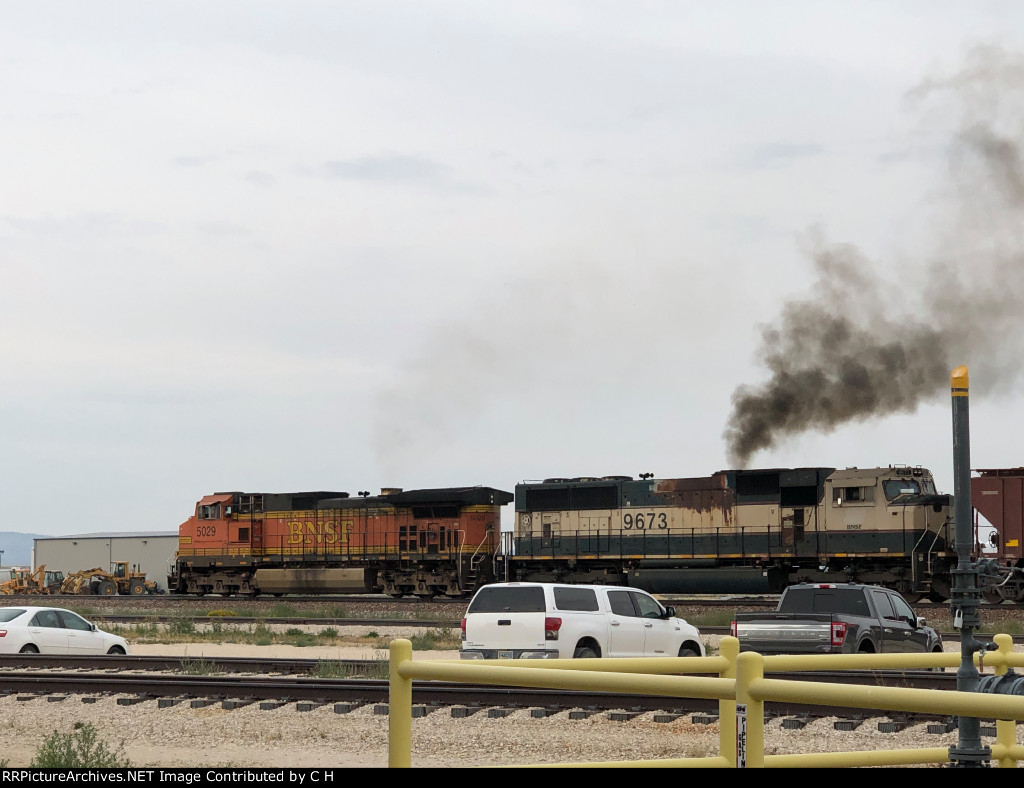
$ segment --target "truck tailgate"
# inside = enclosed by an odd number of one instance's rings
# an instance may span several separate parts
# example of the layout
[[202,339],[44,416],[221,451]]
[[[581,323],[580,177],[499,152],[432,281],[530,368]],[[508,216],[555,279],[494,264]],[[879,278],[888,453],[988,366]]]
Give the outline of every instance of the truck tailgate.
[[515,613],[503,612],[501,613],[474,613],[466,616],[466,638],[462,648],[507,649],[545,648],[545,613]]
[[760,616],[756,619],[745,621],[737,617],[737,635],[743,651],[756,651],[764,653],[827,653],[831,651],[832,619],[830,615],[794,615],[776,614],[772,616]]

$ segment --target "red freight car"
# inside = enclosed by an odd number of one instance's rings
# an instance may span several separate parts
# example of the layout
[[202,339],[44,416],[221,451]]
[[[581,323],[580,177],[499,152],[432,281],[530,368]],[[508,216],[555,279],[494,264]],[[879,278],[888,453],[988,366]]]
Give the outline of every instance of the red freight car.
[[437,595],[460,597],[493,580],[494,556],[500,544],[500,509],[514,498],[511,493],[487,487],[408,490],[385,488],[378,497],[363,493],[354,499],[344,492],[329,491],[274,493],[221,492],[206,496],[197,503],[194,515],[179,526],[179,547],[167,585],[171,592],[195,594],[320,593],[362,592],[429,597]]
[[971,479],[971,500],[975,515],[974,527],[977,541],[980,513],[995,529],[990,544],[998,557],[983,559],[980,564],[982,571],[982,595],[987,602],[996,603],[1007,600],[1019,603],[1024,602],[1024,511],[1024,467],[1000,469],[980,469],[973,472],[978,475]]

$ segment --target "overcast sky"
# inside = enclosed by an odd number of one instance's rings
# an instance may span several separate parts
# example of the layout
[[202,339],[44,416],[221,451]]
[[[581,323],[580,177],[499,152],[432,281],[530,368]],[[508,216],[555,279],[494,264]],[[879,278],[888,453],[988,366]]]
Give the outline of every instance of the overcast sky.
[[922,465],[933,469],[941,490],[954,491],[949,373],[961,363],[971,369],[971,466],[1024,466],[1021,320],[1024,178],[1016,145],[1022,139],[1024,8],[1019,2],[595,2],[45,2],[6,4],[0,34],[0,386],[2,529],[49,534],[176,528],[203,494],[487,485],[511,491],[524,479],[651,472],[660,477],[701,476],[729,467]]

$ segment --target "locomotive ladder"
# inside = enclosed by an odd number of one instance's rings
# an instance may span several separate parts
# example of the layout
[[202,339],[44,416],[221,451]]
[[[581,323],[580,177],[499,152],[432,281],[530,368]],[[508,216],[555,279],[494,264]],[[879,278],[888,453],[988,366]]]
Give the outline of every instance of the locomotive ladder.
[[911,565],[912,581],[916,587],[919,580],[917,570],[917,565],[916,556],[919,548],[930,533],[933,537],[931,543],[925,552],[926,558],[926,566],[929,578],[928,582],[930,587],[933,568],[932,562],[936,544],[940,535],[937,529],[934,533],[926,528],[914,546],[911,555]]

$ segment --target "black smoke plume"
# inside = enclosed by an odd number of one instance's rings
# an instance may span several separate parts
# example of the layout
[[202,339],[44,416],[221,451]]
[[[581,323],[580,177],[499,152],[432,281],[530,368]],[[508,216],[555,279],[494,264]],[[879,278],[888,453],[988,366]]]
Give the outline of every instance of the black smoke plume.
[[809,430],[827,432],[849,422],[915,411],[920,404],[949,394],[949,375],[958,364],[969,365],[973,397],[1000,393],[1015,380],[1024,361],[1024,171],[1021,146],[1024,135],[1024,59],[992,47],[978,47],[969,54],[962,69],[951,77],[929,79],[908,94],[908,98],[956,127],[949,147],[951,214],[941,218],[936,249],[924,257],[924,265],[891,264],[880,271],[852,245],[831,245],[815,237],[809,255],[817,275],[807,295],[785,302],[777,323],[762,328],[759,358],[770,374],[768,381],[758,386],[742,385],[733,392],[731,416],[724,434],[731,465],[743,468],[756,452],[774,447],[780,440]]

